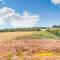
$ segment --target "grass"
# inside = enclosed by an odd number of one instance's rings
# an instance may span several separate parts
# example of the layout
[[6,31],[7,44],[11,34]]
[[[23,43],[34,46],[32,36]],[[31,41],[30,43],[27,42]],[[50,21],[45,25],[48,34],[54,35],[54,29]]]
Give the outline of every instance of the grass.
[[16,40],[23,39],[60,39],[59,36],[53,34],[46,31],[40,31],[36,32],[38,31],[33,31],[31,34],[22,36],[22,37],[20,36],[16,36],[15,40],[16,38]]
[[4,40],[2,41],[9,40],[13,40],[16,36],[18,38],[19,37],[26,36],[32,34],[32,31],[26,32],[28,31],[24,31],[22,32],[3,32],[5,33],[1,32],[0,35],[0,41]]
[[45,38],[50,39],[55,38],[53,39],[59,38],[59,37],[53,34],[46,31],[39,31],[41,32],[36,32],[32,34],[33,37],[38,38]]
[[[22,32],[10,32],[0,33],[0,40],[6,40],[3,42],[0,41],[0,49],[1,47],[0,52],[0,56],[3,56],[1,57],[0,58],[2,60],[15,60],[13,59],[18,60],[47,60],[47,58],[43,58],[45,57],[49,57],[48,58],[48,60],[52,60],[50,58],[53,56],[60,56],[60,48],[57,47],[59,47],[58,43],[59,45],[59,41],[53,43],[53,41],[53,40],[57,39],[60,39],[60,37],[49,32],[45,31],[37,31],[39,32],[35,31],[26,31]],[[45,41],[45,40],[43,42],[43,39],[50,39],[50,40],[49,41]],[[47,52],[46,50],[42,50],[46,48],[44,47],[47,46],[45,47],[50,49],[48,49],[47,48]],[[50,48],[49,47],[50,45],[53,46]],[[56,59],[56,60],[60,60],[60,59],[56,58]],[[10,41],[5,41],[7,40],[12,40]],[[54,47],[53,51],[52,48],[54,46]],[[30,56],[32,57],[27,57]],[[25,40],[26,38],[26,42]],[[52,39],[53,39],[52,41],[51,39]],[[50,41],[50,43],[48,42]],[[42,40],[39,40],[40,39]],[[27,41],[28,40],[30,41]],[[42,52],[43,51],[45,52]],[[35,56],[37,57],[34,57]],[[54,60],[55,58],[53,59]]]
[[8,32],[0,33],[0,40],[11,40],[16,39],[14,40],[27,39],[60,39],[59,36],[53,34],[46,31],[37,31],[39,32],[35,31],[24,31],[22,32]]

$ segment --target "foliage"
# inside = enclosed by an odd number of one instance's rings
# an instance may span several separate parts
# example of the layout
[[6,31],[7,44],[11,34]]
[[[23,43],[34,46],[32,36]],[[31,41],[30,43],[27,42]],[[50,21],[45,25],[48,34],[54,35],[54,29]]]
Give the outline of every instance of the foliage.
[[44,52],[40,53],[36,53],[32,55],[34,56],[53,56],[53,52]]
[[48,29],[47,31],[56,35],[60,37],[60,28],[56,28],[52,29]]
[[31,28],[19,28],[7,29],[0,29],[0,32],[13,32],[24,31],[40,31],[42,30],[38,27],[35,27]]
[[55,25],[53,26],[51,27],[53,28],[60,28],[60,25]]
[[59,37],[54,34],[51,33],[46,31],[37,31],[39,32],[33,31],[34,32],[26,36],[25,35],[21,37],[22,36],[16,36],[15,40],[26,39],[59,39]]

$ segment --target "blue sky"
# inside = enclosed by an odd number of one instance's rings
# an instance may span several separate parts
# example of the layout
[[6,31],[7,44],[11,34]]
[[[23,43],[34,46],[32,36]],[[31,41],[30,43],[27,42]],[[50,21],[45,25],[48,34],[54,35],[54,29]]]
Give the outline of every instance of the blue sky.
[[[36,25],[34,26],[46,26],[59,25],[60,23],[60,6],[59,8],[60,3],[57,2],[57,4],[52,3],[52,1],[50,0],[4,0],[5,3],[4,4],[5,7],[8,7],[15,10],[17,13],[21,14],[25,11],[31,12],[33,14],[38,14],[40,18]],[[0,1],[0,7],[2,10],[2,3]],[[59,1],[60,1],[60,0],[59,0]]]

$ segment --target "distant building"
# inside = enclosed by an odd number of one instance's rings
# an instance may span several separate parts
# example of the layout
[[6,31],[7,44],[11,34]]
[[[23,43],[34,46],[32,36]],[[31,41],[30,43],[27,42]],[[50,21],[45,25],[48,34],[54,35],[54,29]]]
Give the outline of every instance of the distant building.
[[41,29],[41,31],[46,31],[46,29]]

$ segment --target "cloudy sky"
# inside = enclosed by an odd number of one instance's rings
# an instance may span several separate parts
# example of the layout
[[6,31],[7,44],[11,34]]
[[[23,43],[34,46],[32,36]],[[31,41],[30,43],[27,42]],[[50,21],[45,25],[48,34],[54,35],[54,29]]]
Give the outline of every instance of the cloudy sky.
[[23,27],[27,27],[42,26],[46,26],[59,25],[60,23],[60,0],[0,0],[0,28],[14,28]]

